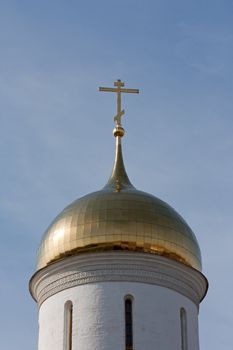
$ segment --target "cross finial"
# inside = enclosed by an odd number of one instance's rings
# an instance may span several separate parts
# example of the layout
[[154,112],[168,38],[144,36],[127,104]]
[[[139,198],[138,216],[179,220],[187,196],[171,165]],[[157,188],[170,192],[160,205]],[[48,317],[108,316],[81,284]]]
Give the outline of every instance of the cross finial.
[[99,87],[99,91],[109,92],[113,92],[117,93],[117,113],[115,117],[114,116],[114,120],[116,127],[116,128],[121,127],[121,119],[124,114],[125,114],[125,110],[121,110],[121,93],[139,93],[139,90],[137,89],[129,89],[123,88],[124,86],[124,82],[122,82],[119,78],[118,80],[114,82],[114,84],[115,88],[101,87]]

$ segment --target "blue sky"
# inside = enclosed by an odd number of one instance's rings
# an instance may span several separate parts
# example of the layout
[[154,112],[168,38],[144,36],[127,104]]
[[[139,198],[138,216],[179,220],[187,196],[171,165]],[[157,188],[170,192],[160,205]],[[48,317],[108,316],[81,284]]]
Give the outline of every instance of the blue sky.
[[9,350],[18,349],[31,350],[37,347],[37,309],[28,292],[28,281],[35,270],[36,250],[43,232],[55,216],[71,201],[104,185],[110,173],[114,156],[113,119],[115,112],[115,96],[97,92],[98,85],[111,86],[114,80],[121,78],[130,88],[140,88],[140,94],[123,96],[123,106],[126,111],[124,126],[127,132],[124,140],[124,158],[129,177],[137,188],[154,194],[172,205],[186,220],[195,232],[201,247],[203,262],[203,271],[210,283],[209,292],[201,305],[199,323],[201,349],[232,349],[233,308],[232,293],[233,284],[232,275],[233,258],[232,254],[233,142],[233,106],[233,2],[229,0],[214,1],[202,0],[86,1],[48,1],[0,0],[0,114],[1,118],[0,137],[1,173],[0,202],[1,241],[0,252],[1,302],[0,325],[1,331],[0,348]]

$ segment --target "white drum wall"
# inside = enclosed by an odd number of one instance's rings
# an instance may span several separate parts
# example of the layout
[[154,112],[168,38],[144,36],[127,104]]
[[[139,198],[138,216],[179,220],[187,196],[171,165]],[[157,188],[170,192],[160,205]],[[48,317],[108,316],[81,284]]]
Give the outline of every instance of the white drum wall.
[[125,342],[124,297],[130,294],[133,298],[133,350],[150,350],[154,349],[165,350],[181,350],[181,333],[180,308],[185,308],[187,315],[188,350],[199,350],[198,331],[198,310],[196,304],[181,294],[171,289],[159,286],[142,283],[128,282],[100,282],[82,285],[66,289],[53,295],[44,301],[41,306],[39,312],[39,350],[64,350],[63,346],[64,330],[64,305],[67,300],[71,300],[73,304],[73,350],[125,350]]

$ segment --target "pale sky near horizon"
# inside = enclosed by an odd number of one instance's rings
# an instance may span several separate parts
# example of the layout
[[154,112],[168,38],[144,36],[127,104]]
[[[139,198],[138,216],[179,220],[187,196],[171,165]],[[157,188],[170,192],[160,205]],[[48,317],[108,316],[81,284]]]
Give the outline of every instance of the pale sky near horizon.
[[0,0],[0,144],[1,166],[0,221],[1,225],[0,266],[1,285],[0,290],[1,311],[0,316],[0,349],[11,350],[17,349],[30,350],[37,348],[37,308],[28,291],[28,282],[35,270],[36,251],[43,233],[55,216],[73,200],[103,187],[110,173],[114,157],[113,118],[116,106],[115,96],[98,92],[98,86],[111,86],[114,80],[121,78],[129,88],[140,88],[140,94],[123,96],[123,106],[126,112],[123,122],[126,132],[123,142],[125,164],[130,179],[137,188],[151,193],[167,202],[179,212],[193,229],[201,247],[204,273],[209,281],[209,291],[199,310],[200,350],[232,349],[233,305],[232,296],[233,282],[232,229],[233,167],[232,163],[233,135],[233,2],[229,0],[146,0],[142,1],[132,0],[64,1]]

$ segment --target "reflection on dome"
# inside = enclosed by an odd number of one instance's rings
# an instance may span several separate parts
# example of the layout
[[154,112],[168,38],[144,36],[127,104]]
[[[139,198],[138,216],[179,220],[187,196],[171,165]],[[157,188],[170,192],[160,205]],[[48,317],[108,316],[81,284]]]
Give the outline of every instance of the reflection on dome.
[[159,254],[181,262],[201,271],[201,261],[200,250],[196,239],[191,229],[178,213],[163,201],[149,194],[136,190],[129,180],[124,167],[121,145],[121,139],[117,135],[116,156],[112,174],[106,186],[100,191],[89,194],[77,200],[64,209],[57,217],[50,226],[43,237],[38,254],[38,269],[42,268],[55,261],[64,257],[90,251],[116,250],[117,249]]
[[70,205],[56,218],[47,231],[44,237],[40,247],[38,259],[38,268],[42,268],[51,262],[69,255],[77,254],[83,251],[97,251],[121,249],[151,253],[160,254],[182,262],[197,269],[201,269],[200,253],[198,245],[194,235],[191,230],[181,217],[170,207],[165,203],[158,199],[148,194],[133,189],[116,192],[105,189],[101,191],[90,194],[76,201]]

